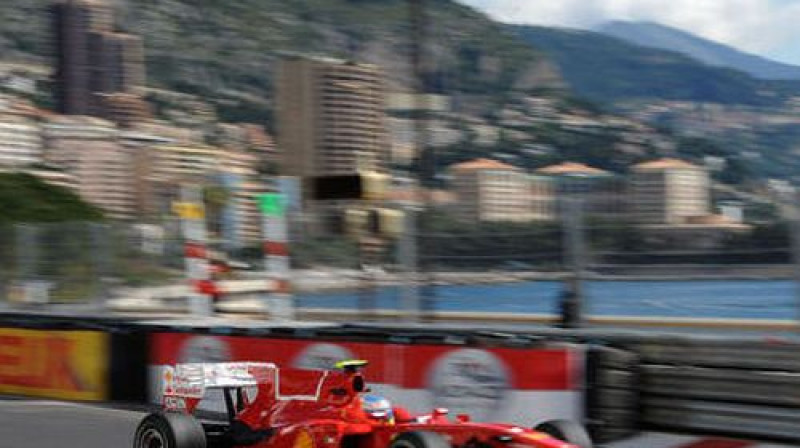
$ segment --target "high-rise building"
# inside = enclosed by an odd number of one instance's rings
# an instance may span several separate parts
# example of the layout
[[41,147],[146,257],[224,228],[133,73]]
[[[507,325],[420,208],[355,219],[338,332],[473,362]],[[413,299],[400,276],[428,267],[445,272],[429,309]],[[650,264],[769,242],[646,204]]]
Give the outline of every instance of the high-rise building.
[[706,169],[678,159],[661,159],[635,165],[632,169],[630,180],[631,211],[635,221],[644,224],[665,224],[674,225],[687,223],[690,218],[708,215],[710,210],[710,179]]
[[519,168],[498,161],[487,159],[477,159],[450,166],[453,189],[457,197],[456,214],[465,221],[495,221],[524,222],[536,219],[533,212],[531,197],[531,185],[529,175]]
[[109,217],[117,219],[131,219],[135,217],[135,194],[133,174],[133,152],[119,142],[119,131],[113,123],[98,118],[83,116],[56,116],[48,119],[43,126],[46,144],[45,159],[48,163],[61,168],[75,179],[77,193],[85,200],[103,210]]
[[385,124],[385,95],[382,75],[376,66],[331,59],[299,57],[289,57],[282,60],[279,66],[276,82],[277,137],[278,147],[282,154],[282,173],[289,176],[307,177],[325,175],[345,175],[368,171],[385,172],[390,149]]
[[52,7],[57,60],[56,77],[60,112],[64,114],[105,116],[107,107],[105,95],[120,93],[139,95],[138,89],[145,85],[144,64],[144,54],[141,37],[114,32],[114,18],[112,6],[106,0],[59,0]]

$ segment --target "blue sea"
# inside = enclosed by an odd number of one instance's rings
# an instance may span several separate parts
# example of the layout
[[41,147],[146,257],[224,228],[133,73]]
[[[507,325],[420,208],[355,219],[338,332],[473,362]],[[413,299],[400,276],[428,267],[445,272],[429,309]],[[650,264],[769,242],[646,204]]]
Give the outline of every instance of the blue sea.
[[[797,319],[798,313],[797,285],[793,281],[778,280],[742,281],[593,281],[585,283],[585,306],[588,314],[595,315],[718,318],[766,319]],[[429,288],[430,309],[445,311],[479,311],[546,314],[556,313],[563,284],[557,281],[539,281],[507,284],[438,286]],[[298,296],[298,306],[310,308],[358,308],[360,295],[352,293],[324,293]],[[377,309],[402,309],[403,290],[397,287],[379,288],[376,295]]]

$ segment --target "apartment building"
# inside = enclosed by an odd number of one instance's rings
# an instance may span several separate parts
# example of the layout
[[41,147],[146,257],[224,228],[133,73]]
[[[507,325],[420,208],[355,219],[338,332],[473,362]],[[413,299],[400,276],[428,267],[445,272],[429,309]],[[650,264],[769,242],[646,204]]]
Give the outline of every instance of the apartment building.
[[47,119],[42,126],[45,142],[45,161],[63,170],[74,178],[76,183],[75,190],[86,201],[100,208],[110,217],[116,219],[132,219],[136,216],[134,185],[134,154],[119,141],[119,129],[112,123],[98,118],[83,116],[54,116]]
[[529,175],[517,167],[491,159],[477,159],[453,165],[449,169],[452,181],[452,189],[456,196],[456,214],[461,219],[467,221],[489,221],[526,222],[534,219],[531,197],[531,185]]
[[[545,167],[536,170],[536,175],[549,178],[553,185],[553,193],[559,201],[574,199],[581,200],[583,212],[589,216],[613,219],[624,218],[626,207],[625,179],[607,171],[576,162],[564,162],[559,164]],[[557,207],[562,208],[559,203]]]
[[276,78],[277,141],[282,155],[283,174],[292,176],[345,175],[363,171],[385,171],[389,153],[388,137],[385,127],[385,97],[382,75],[376,66],[332,59],[297,57],[288,57],[281,61]]
[[38,122],[31,118],[17,114],[6,113],[0,115],[0,166],[9,167],[24,167],[41,163],[43,154],[43,142],[41,128]]
[[637,222],[643,224],[664,224],[677,225],[687,223],[690,218],[708,215],[710,211],[710,181],[707,169],[681,160],[667,158],[641,163],[632,167],[630,178],[630,202],[632,218]]

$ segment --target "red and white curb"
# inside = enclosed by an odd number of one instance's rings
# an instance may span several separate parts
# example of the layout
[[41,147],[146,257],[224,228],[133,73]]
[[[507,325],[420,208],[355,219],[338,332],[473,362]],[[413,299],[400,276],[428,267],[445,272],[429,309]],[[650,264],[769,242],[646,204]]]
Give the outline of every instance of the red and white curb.
[[634,437],[604,445],[608,448],[790,448],[790,445],[783,445],[731,439],[730,438],[716,437],[693,436],[673,434],[655,433],[644,433]]

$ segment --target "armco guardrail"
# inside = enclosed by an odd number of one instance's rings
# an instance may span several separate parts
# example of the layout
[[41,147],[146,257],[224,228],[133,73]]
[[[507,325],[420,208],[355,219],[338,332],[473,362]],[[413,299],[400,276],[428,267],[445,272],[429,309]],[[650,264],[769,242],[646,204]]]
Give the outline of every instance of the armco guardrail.
[[631,343],[627,346],[640,355],[642,366],[642,423],[645,427],[683,431],[710,432],[730,435],[781,439],[800,443],[800,344],[788,342],[760,341],[732,341],[686,338],[665,338]]

